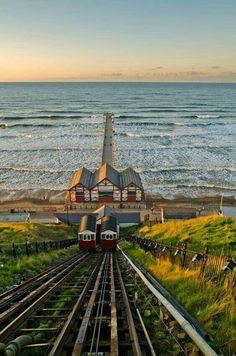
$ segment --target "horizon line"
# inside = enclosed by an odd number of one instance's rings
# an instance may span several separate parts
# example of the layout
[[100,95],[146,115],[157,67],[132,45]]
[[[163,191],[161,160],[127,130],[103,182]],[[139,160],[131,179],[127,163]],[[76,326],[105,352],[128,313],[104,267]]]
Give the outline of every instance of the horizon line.
[[1,81],[0,79],[0,84],[6,84],[27,83],[64,83],[62,84],[69,83],[109,83],[114,83],[118,84],[127,83],[155,84],[236,84],[236,81],[185,81],[138,81],[131,80],[133,81],[115,81],[95,80],[82,81],[78,80],[64,80],[66,81],[58,80],[31,80],[11,81]]

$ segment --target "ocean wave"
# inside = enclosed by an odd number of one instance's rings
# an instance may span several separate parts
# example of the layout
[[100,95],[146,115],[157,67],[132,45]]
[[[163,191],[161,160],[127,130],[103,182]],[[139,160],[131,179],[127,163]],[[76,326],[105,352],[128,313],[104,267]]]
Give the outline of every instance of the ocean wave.
[[129,137],[140,137],[141,135],[137,133],[128,132],[125,134]]
[[146,116],[132,115],[119,115],[118,118],[123,119],[143,119],[147,118]]
[[186,123],[174,122],[175,123],[171,123],[171,125],[178,126],[186,126]]
[[220,115],[211,115],[205,114],[201,114],[199,115],[195,115],[194,118],[201,119],[213,119],[220,118]]
[[36,112],[42,113],[46,115],[51,114],[77,114],[75,115],[80,114],[84,113],[82,109],[78,110],[74,109],[76,110],[67,109],[69,110],[61,109],[62,110],[58,109],[54,109],[56,110],[39,110]]
[[236,187],[234,186],[220,186],[212,184],[176,184],[176,188],[180,188],[195,189],[212,189],[216,191],[236,191]]
[[151,106],[140,106],[136,108],[139,109],[173,109],[181,111],[181,109],[190,109],[203,106],[205,107],[205,106],[209,107],[214,105],[199,103],[201,104],[195,103],[192,104],[184,105],[177,105],[155,106],[149,105]]
[[[100,137],[100,133],[98,132],[86,133],[82,131],[80,132],[69,133],[55,134],[51,134],[47,135],[43,134],[38,134],[34,132],[35,133],[30,134],[6,135],[0,135],[0,139],[11,140],[29,138],[44,140],[45,139],[52,140],[66,138],[66,136],[69,140],[78,138],[79,136],[80,140],[82,137],[89,137],[91,138]],[[0,152],[2,151],[0,148]]]
[[[164,138],[166,137],[175,139],[179,141],[184,137],[185,138],[189,140],[185,144],[181,143],[180,147],[188,147],[191,149],[192,147],[209,148],[228,148],[232,146],[226,145],[219,145],[216,143],[205,143],[207,136],[203,136],[202,133],[200,133],[196,131],[179,131],[163,131],[156,129],[156,131],[152,130],[148,130],[143,132],[136,130],[131,131],[121,132],[116,131],[115,135],[118,137],[139,137],[140,139],[155,138],[153,137],[160,138]],[[193,143],[189,141],[192,137],[196,140],[197,137],[199,143],[193,144]],[[157,149],[162,146],[157,144]],[[201,144],[202,138],[204,138],[204,142],[202,143]],[[171,146],[173,144],[173,142],[171,142]],[[172,146],[173,148],[175,145]]]
[[[118,118],[123,119],[128,119],[132,118],[137,119],[147,118],[147,116],[141,115],[140,114],[159,113],[172,113],[185,112],[184,110],[166,109],[151,109],[147,111],[138,110],[137,114],[133,113],[131,115],[127,114],[123,114],[118,116]],[[166,116],[163,116],[163,118],[166,118]],[[187,110],[186,112],[188,112]]]
[[170,127],[171,125],[182,126],[194,127],[209,126],[224,126],[228,124],[224,122],[189,122],[187,123],[170,123]]
[[75,119],[80,118],[84,118],[88,116],[84,115],[69,115],[71,114],[67,115],[54,115],[50,114],[44,117],[39,117],[42,118],[58,119],[64,118]]
[[49,173],[65,173],[69,172],[72,173],[75,171],[71,170],[60,169],[46,168],[40,168],[22,167],[2,167],[1,166],[0,171],[6,171],[23,172],[32,172]]
[[62,119],[66,118],[71,119],[85,118],[89,116],[83,115],[57,115],[49,114],[47,115],[40,115],[18,116],[3,116],[0,118],[6,120],[4,121],[13,120],[25,120],[32,119],[30,120],[47,119]]
[[[180,126],[195,127],[200,126],[198,127],[205,126],[224,126],[228,124],[229,123],[223,122],[201,122],[203,121],[195,122],[168,122],[148,121],[141,121],[143,122],[135,121],[129,121],[127,122],[118,123],[115,125],[120,126],[145,126],[164,126],[168,127],[175,126]],[[232,123],[232,125],[235,125],[236,123]],[[159,119],[158,117],[157,120]]]
[[232,167],[213,167],[193,166],[169,166],[171,167],[152,168],[140,170],[139,173],[141,173],[148,174],[149,172],[154,173],[174,172],[178,172],[179,173],[184,172],[201,171],[214,172],[212,173],[218,172],[222,172],[226,171],[227,172],[232,173],[236,172],[236,168]]
[[1,153],[20,152],[50,152],[54,151],[58,152],[61,151],[66,152],[70,152],[79,151],[77,152],[85,151],[98,152],[98,148],[84,147],[76,147],[76,146],[72,148],[70,147],[63,148],[59,147],[58,148],[54,147],[48,148],[35,148],[29,149],[25,148],[11,149],[1,149],[0,151]]
[[[167,141],[167,143],[165,144],[158,144],[154,147],[156,148],[150,147],[151,148],[141,147],[134,147],[135,151],[148,153],[152,152],[154,148],[157,151],[161,150],[159,151],[165,150],[163,151],[172,150],[177,150],[182,151],[180,150],[186,149],[190,151],[195,150],[200,150],[204,151],[206,150],[215,152],[219,151],[222,153],[227,150],[227,151],[232,149],[232,147],[227,145],[211,144],[193,143],[189,142],[185,144],[184,143],[176,144],[175,144],[171,141]],[[142,138],[142,137],[149,138],[149,139],[153,137],[170,138],[174,137],[175,139],[175,136],[170,134],[155,134],[157,135],[135,136]],[[195,137],[194,135],[189,135],[188,138]],[[117,147],[117,151],[123,151],[118,148]],[[126,133],[122,135],[128,137]],[[128,136],[131,137],[133,136]]]
[[175,134],[171,132],[171,133],[154,132],[146,133],[128,132],[121,133],[117,134],[118,136],[135,137],[145,138],[156,137],[173,137],[177,136]]
[[[157,125],[159,124],[155,121],[130,121],[132,122],[128,121],[123,121],[125,122],[116,122],[115,125],[118,126],[144,126]],[[147,119],[145,116],[143,119]]]
[[170,109],[171,108],[165,109],[161,109],[157,108],[159,109],[151,109],[143,111],[139,111],[141,112],[148,113],[150,112],[151,113],[169,113],[184,112],[189,112],[188,110]]
[[14,128],[19,127],[17,128],[28,127],[33,127],[31,128],[40,127],[44,128],[61,127],[70,127],[68,126],[74,127],[78,127],[87,126],[87,123],[83,123],[73,124],[69,122],[59,123],[54,122],[52,123],[20,123],[8,124],[6,128]]
[[70,124],[61,124],[63,123],[59,124],[60,123],[56,124],[45,123],[37,124],[25,123],[23,124],[12,124],[8,125],[8,128],[12,128],[16,127],[20,128],[24,127],[22,128],[30,127],[35,128],[35,127],[39,128],[39,127],[43,128],[60,127],[70,126]]
[[9,140],[19,138],[19,135],[0,135],[0,139],[11,139]]

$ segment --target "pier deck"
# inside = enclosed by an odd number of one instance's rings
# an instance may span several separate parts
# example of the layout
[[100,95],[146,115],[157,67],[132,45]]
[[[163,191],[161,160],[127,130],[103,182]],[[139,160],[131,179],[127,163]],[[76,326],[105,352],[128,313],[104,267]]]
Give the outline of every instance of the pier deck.
[[104,135],[103,144],[102,163],[102,164],[107,163],[112,166],[113,166],[114,162],[113,145],[113,120],[114,114],[112,113],[106,113],[105,116]]

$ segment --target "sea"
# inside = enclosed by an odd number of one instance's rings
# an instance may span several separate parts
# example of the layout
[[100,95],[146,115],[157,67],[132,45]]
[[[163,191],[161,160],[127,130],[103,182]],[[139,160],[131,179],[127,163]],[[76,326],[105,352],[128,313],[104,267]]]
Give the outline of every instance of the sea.
[[222,195],[236,196],[236,84],[190,83],[0,83],[0,191],[20,193],[21,191],[66,190],[74,171],[82,165],[91,170],[97,169],[101,164],[103,133],[103,112],[112,111],[115,115],[114,125],[115,167],[121,170],[131,165],[140,174],[146,192],[159,195],[165,198],[210,196]]

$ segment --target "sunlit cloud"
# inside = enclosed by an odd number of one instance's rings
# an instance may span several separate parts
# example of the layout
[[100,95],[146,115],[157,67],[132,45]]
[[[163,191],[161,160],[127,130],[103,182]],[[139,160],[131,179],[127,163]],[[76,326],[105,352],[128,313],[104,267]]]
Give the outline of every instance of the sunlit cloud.
[[120,77],[124,74],[121,72],[114,72],[112,73],[101,73],[100,76],[103,77]]
[[152,71],[164,69],[164,67],[162,66],[156,66],[158,67],[154,67],[149,70],[153,70]]

